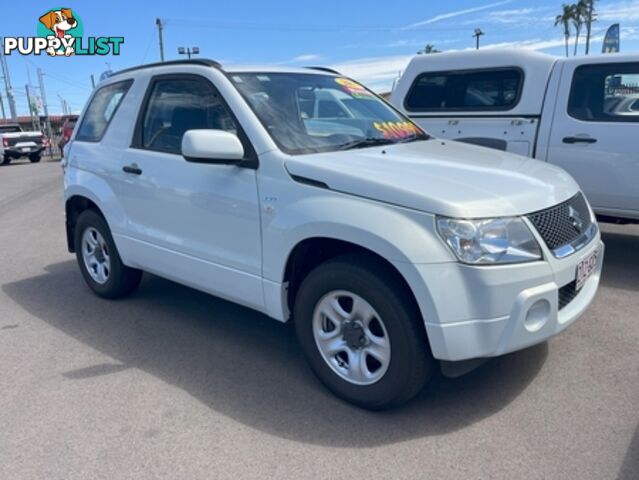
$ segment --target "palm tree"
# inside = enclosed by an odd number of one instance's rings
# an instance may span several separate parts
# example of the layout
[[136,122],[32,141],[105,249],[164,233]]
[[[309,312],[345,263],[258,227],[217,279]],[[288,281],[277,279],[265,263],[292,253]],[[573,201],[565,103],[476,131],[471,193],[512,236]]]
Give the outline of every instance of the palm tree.
[[566,57],[570,56],[568,48],[570,33],[570,24],[573,18],[573,5],[563,4],[562,7],[562,13],[556,16],[554,26],[562,24],[564,31],[564,39],[565,43]]
[[580,34],[581,28],[588,16],[589,5],[588,4],[588,0],[579,0],[579,2],[575,4],[571,5],[572,15],[571,20],[575,28],[576,34],[575,38],[574,53],[575,57],[577,55],[579,38]]
[[596,15],[594,12],[594,4],[596,0],[586,0],[588,9],[586,17],[586,41],[585,54],[588,55],[589,51],[591,35],[591,30],[592,22],[596,20]]

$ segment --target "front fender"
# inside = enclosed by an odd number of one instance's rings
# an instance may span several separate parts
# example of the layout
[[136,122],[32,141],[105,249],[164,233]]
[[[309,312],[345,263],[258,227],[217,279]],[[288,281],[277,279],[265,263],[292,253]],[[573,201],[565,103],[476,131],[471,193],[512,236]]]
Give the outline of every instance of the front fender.
[[[286,265],[289,257],[296,245],[305,240],[318,237],[340,240],[359,245],[377,254],[392,263],[408,283],[419,305],[423,318],[432,318],[437,315],[427,287],[415,264],[452,262],[456,260],[436,234],[434,216],[429,214],[309,186],[299,186],[294,198],[287,198],[282,204],[263,216],[263,272],[266,288],[272,288],[274,292],[282,288]],[[271,310],[274,317],[286,317],[286,295],[279,294],[283,304],[275,306]]]

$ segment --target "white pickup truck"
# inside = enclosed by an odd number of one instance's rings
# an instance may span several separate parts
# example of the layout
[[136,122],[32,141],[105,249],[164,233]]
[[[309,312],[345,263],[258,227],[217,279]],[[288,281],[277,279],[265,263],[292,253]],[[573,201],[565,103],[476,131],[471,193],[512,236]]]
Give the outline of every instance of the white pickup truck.
[[636,143],[639,130],[639,55],[602,55],[564,59],[531,51],[495,49],[480,51],[456,52],[416,56],[410,63],[391,94],[391,102],[433,135],[525,155],[560,166],[573,176],[586,194],[595,211],[602,220],[634,223],[639,221],[639,154]]
[[8,165],[12,159],[16,159],[27,156],[32,163],[40,162],[42,153],[45,148],[45,143],[43,133],[36,131],[31,131],[27,132],[23,131],[20,124],[4,124],[0,125],[0,165]]

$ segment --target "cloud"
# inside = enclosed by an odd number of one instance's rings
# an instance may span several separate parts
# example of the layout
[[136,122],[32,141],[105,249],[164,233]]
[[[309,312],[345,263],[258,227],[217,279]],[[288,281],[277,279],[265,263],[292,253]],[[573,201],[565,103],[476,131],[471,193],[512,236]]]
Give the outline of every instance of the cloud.
[[306,62],[312,62],[321,60],[321,56],[317,54],[305,54],[303,55],[297,56],[289,60],[289,63]]
[[513,0],[504,0],[476,7],[441,14],[423,21],[415,23],[402,27],[402,30],[407,30],[414,29],[440,21],[448,19],[493,8],[510,3]]
[[406,67],[413,55],[374,57],[353,60],[330,65],[334,69],[363,83],[375,91],[380,92],[390,90],[393,82]]
[[[498,48],[515,48],[533,50],[543,50],[560,46],[564,46],[564,37],[546,40],[540,38],[518,41],[504,42],[482,45],[482,50]],[[591,43],[603,41],[603,34],[596,34],[591,36]],[[635,30],[631,28],[628,28],[626,38],[630,39],[635,38]],[[569,44],[571,55],[574,44],[574,39],[572,39]],[[463,50],[473,50],[474,48],[469,48]],[[585,35],[581,40],[585,42]]]
[[498,18],[503,17],[510,17],[515,16],[528,15],[533,12],[540,9],[539,8],[535,9],[531,8],[521,8],[519,9],[513,9],[505,10],[490,12],[489,11],[487,15]]
[[[532,50],[542,50],[565,45],[563,37],[559,38],[546,40],[537,38],[533,39],[517,41],[495,43],[482,45],[482,50],[498,48],[516,48]],[[474,50],[474,47],[470,47],[463,50]]]
[[442,39],[430,41],[425,41],[424,38],[414,38],[410,39],[400,39],[381,45],[386,48],[419,47],[423,48],[427,44],[432,44],[437,48],[443,45],[454,43],[458,43],[461,39]]
[[524,8],[487,12],[480,20],[480,22],[492,22],[502,24],[529,24],[554,20],[554,15],[551,14],[554,10],[549,7],[537,7],[535,8]]
[[635,20],[639,20],[639,1],[629,1],[627,2],[623,2],[608,4],[600,8],[596,8],[597,20],[616,22],[626,22]]

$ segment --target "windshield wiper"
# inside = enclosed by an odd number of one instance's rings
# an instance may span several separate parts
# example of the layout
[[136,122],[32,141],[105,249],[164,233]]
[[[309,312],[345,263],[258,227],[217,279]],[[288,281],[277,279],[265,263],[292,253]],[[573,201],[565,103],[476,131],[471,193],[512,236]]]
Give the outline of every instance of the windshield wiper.
[[339,150],[345,150],[375,146],[386,145],[395,143],[395,141],[389,139],[383,138],[369,137],[371,138],[365,138],[346,143],[340,146],[339,145]]
[[396,143],[407,143],[415,141],[424,140],[431,138],[431,137],[425,135],[419,134],[412,134],[397,141]]

